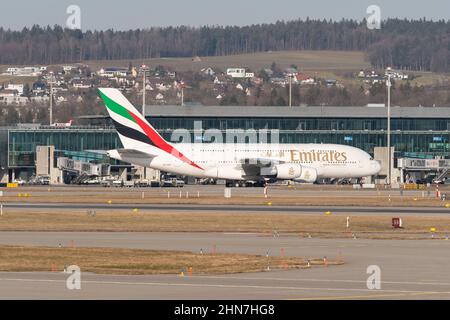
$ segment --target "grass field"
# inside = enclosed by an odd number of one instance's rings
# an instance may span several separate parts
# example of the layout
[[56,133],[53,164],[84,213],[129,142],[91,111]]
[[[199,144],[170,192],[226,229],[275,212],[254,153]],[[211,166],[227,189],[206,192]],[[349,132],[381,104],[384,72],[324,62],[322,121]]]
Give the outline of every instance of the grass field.
[[309,234],[318,237],[336,238],[351,237],[353,233],[365,238],[427,239],[431,237],[430,228],[436,228],[436,237],[445,237],[450,231],[450,217],[444,216],[413,216],[403,217],[404,229],[398,230],[392,229],[390,216],[350,216],[350,229],[346,229],[346,215],[332,215],[319,214],[301,215],[279,214],[239,213],[223,213],[213,212],[209,213],[163,212],[158,213],[141,211],[119,211],[97,210],[94,216],[85,211],[66,211],[51,213],[43,211],[36,211],[24,213],[17,210],[8,210],[0,219],[0,231],[25,231],[106,232],[236,232],[261,233],[271,237],[274,232],[305,237]]
[[[272,62],[276,62],[279,67],[284,68],[291,66],[293,64],[298,66],[302,70],[353,70],[357,70],[370,67],[370,64],[366,61],[364,52],[352,51],[282,51],[278,52],[271,52],[213,57],[201,57],[201,62],[193,62],[191,58],[164,58],[141,60],[132,60],[133,65],[140,65],[144,63],[152,67],[160,65],[174,68],[177,71],[198,71],[203,68],[208,67],[218,68],[224,71],[230,67],[248,67],[255,71],[265,68],[270,68]],[[126,60],[116,60],[106,61],[85,61],[95,70],[104,67],[116,66],[119,67],[128,67],[130,61]]]
[[401,196],[396,193],[389,196],[388,194],[372,195],[355,195],[330,196],[303,194],[296,193],[291,195],[275,195],[265,198],[263,194],[257,195],[240,194],[235,191],[231,199],[227,199],[222,196],[200,194],[199,198],[197,192],[191,191],[188,199],[186,191],[174,189],[166,191],[154,192],[147,192],[144,199],[142,199],[142,192],[138,191],[134,192],[116,192],[109,194],[99,194],[86,192],[75,196],[69,194],[48,192],[47,194],[41,194],[37,195],[32,192],[22,191],[13,194],[10,192],[1,199],[5,203],[80,203],[105,204],[109,203],[120,204],[176,204],[227,205],[257,205],[288,206],[292,205],[299,206],[360,206],[387,207],[442,207],[450,203],[450,201],[445,202],[431,197],[422,197],[419,195]]
[[[100,274],[127,274],[131,275],[172,274],[180,274],[182,271],[189,276],[189,269],[192,268],[192,274],[226,274],[250,272],[260,272],[266,270],[268,265],[273,269],[284,269],[303,268],[307,267],[307,259],[286,257],[271,257],[267,258],[262,256],[238,254],[197,254],[188,252],[106,248],[60,248],[5,246],[0,246],[0,272],[36,272],[63,271],[65,266],[75,265],[79,266],[82,272],[90,272]],[[311,266],[324,265],[323,259],[310,259]],[[331,265],[342,264],[342,262],[330,260],[326,264]]]
[[[22,84],[27,83],[31,86],[38,78],[39,77],[20,77],[8,75],[2,75],[0,74],[0,84],[6,84],[4,85],[11,84]],[[0,66],[0,73],[2,68]]]
[[[203,68],[210,67],[225,71],[230,67],[247,67],[256,72],[264,68],[269,68],[274,61],[280,68],[284,68],[294,65],[298,66],[299,70],[321,78],[334,78],[346,85],[353,84],[360,84],[360,80],[346,77],[346,73],[355,73],[362,69],[370,69],[371,66],[366,57],[365,53],[361,51],[306,51],[282,51],[212,57],[201,57],[201,62],[193,62],[191,58],[157,58],[141,60],[97,60],[83,61],[83,63],[89,65],[93,71],[108,67],[128,67],[130,62],[136,66],[144,64],[154,67],[161,65],[172,68],[177,72],[194,71],[199,71]],[[447,85],[450,81],[450,75],[427,72],[413,72],[417,77],[411,84],[426,85],[444,84]],[[21,83],[26,82],[30,83],[34,82],[37,78],[33,77],[22,77],[0,76],[0,83]],[[0,65],[0,72],[8,67]]]

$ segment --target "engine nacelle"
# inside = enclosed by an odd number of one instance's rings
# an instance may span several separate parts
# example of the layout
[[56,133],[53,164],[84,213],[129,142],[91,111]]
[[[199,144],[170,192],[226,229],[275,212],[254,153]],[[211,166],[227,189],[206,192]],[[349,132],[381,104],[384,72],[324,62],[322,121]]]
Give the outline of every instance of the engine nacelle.
[[302,170],[300,177],[293,179],[296,181],[301,182],[312,183],[316,182],[318,177],[317,170],[313,168],[303,167]]
[[267,168],[262,168],[261,170],[261,174],[265,176],[270,176],[278,179],[285,180],[292,180],[300,177],[302,173],[302,168],[300,165],[296,164],[282,164]]

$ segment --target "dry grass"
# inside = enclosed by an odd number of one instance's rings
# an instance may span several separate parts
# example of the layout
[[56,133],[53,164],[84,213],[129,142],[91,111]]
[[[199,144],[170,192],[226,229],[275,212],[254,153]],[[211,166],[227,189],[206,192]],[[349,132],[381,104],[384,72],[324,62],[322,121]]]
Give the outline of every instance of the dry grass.
[[[263,257],[254,255],[234,254],[196,254],[187,252],[171,251],[159,251],[107,248],[62,248],[1,246],[0,250],[0,271],[7,272],[48,272],[54,268],[58,271],[62,271],[65,266],[75,265],[79,266],[82,272],[89,272],[101,274],[128,274],[132,275],[155,274],[179,274],[183,269],[187,276],[189,268],[192,268],[193,274],[224,274],[265,271],[269,262],[270,268],[281,269],[304,268],[307,264],[306,260],[302,258]],[[323,259],[310,259],[311,266],[324,265]],[[343,262],[327,261],[331,265],[340,264]]]
[[27,83],[30,85],[31,85],[39,78],[37,77],[27,77],[29,76],[24,77],[20,77],[8,75],[1,75],[0,73],[0,84],[10,84],[8,83],[15,84],[22,84]]
[[191,192],[189,198],[186,198],[186,191],[181,190],[182,194],[181,199],[179,195],[180,190],[174,189],[170,191],[170,199],[164,191],[153,193],[147,191],[144,200],[140,191],[130,192],[127,191],[107,193],[106,191],[101,194],[88,192],[83,192],[75,196],[64,192],[49,192],[37,195],[19,188],[17,191],[8,191],[8,194],[2,198],[2,203],[79,203],[106,204],[110,201],[114,204],[176,204],[227,205],[266,205],[269,203],[274,206],[359,206],[386,207],[443,207],[446,203],[432,197],[428,198],[426,197],[407,195],[403,196],[393,195],[389,198],[389,195],[384,193],[379,195],[353,195],[325,196],[322,194],[318,196],[314,196],[309,193],[303,194],[298,192],[290,195],[288,190],[285,195],[272,195],[265,199],[263,194],[258,195],[233,192],[233,197],[230,199],[226,199],[222,196],[210,195],[202,195],[198,198],[196,192]]
[[[370,64],[366,61],[364,52],[352,51],[279,51],[277,52],[271,52],[213,57],[202,57],[200,62],[192,62],[192,58],[166,58],[139,60],[132,61],[134,65],[141,65],[143,62],[148,65],[153,66],[161,65],[171,67],[178,71],[189,71],[193,70],[197,71],[203,68],[208,67],[219,68],[224,71],[228,68],[241,66],[250,68],[257,71],[263,68],[269,68],[274,61],[282,68],[286,68],[294,64],[303,70],[319,70],[332,69],[345,70],[349,69],[354,70],[358,70],[370,67]],[[115,60],[111,61],[86,61],[94,70],[109,66],[128,67],[130,60]]]
[[153,213],[126,211],[118,211],[114,212],[103,210],[97,211],[95,216],[88,215],[87,212],[77,211],[66,211],[54,213],[39,211],[23,213],[17,210],[9,211],[0,220],[0,231],[24,231],[109,232],[237,232],[260,233],[270,235],[275,231],[279,233],[296,234],[302,236],[309,234],[322,237],[348,237],[355,232],[359,237],[376,238],[429,238],[431,227],[437,228],[437,236],[443,237],[446,233],[450,233],[450,217],[442,216],[413,216],[403,217],[404,230],[392,230],[390,216],[352,216],[350,220],[351,228],[346,230],[346,215],[336,215],[326,216],[325,214],[307,215],[240,213],[242,214],[170,212],[172,213]]

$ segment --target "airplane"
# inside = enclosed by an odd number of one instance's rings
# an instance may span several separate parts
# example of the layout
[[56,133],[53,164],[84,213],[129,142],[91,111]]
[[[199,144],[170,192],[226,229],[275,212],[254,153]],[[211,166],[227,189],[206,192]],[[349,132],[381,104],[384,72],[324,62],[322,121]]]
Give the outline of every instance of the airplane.
[[172,143],[165,140],[150,124],[118,89],[108,88],[100,88],[99,93],[116,128],[124,149],[108,150],[107,155],[111,158],[133,164],[175,174],[199,178],[222,179],[239,186],[248,181],[289,180],[301,182],[312,183],[322,178],[361,178],[378,174],[381,169],[380,163],[376,161],[366,152],[351,146],[331,144],[281,144],[257,143],[253,144],[225,143]]

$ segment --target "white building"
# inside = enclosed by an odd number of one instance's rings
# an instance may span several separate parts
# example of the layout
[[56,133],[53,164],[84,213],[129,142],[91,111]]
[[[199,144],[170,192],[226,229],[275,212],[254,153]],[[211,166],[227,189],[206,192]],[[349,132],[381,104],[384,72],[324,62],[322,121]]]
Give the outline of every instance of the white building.
[[77,68],[75,66],[65,65],[67,66],[63,66],[63,71],[67,73],[67,72],[71,72],[73,70]]
[[14,67],[11,67],[7,68],[6,74],[12,75],[16,75],[18,70],[18,68]]
[[42,72],[40,67],[21,67],[23,68],[15,67],[11,67],[7,69],[7,74],[15,76],[39,76],[43,73]]
[[227,75],[233,78],[252,78],[254,77],[254,73],[252,73],[246,72],[246,69],[244,68],[228,68],[227,71]]
[[5,88],[8,90],[16,90],[18,93],[18,95],[23,95],[24,91],[24,85],[22,84],[7,84],[9,85]]
[[130,73],[128,69],[126,68],[117,68],[114,67],[110,68],[103,68],[96,73],[101,77],[109,78],[118,77],[127,77]]
[[92,83],[90,81],[79,79],[75,80],[73,80],[72,83],[73,87],[77,89],[87,89],[92,88]]
[[28,103],[29,101],[30,100],[26,97],[22,97],[19,95],[17,90],[13,90],[8,89],[0,91],[0,104],[11,105],[24,105]]
[[215,71],[210,67],[206,68],[205,68],[201,70],[202,73],[209,76],[215,76]]

